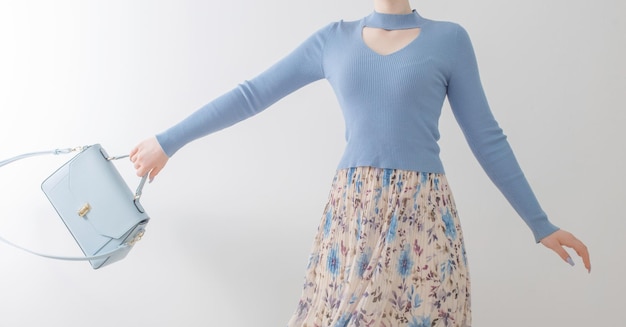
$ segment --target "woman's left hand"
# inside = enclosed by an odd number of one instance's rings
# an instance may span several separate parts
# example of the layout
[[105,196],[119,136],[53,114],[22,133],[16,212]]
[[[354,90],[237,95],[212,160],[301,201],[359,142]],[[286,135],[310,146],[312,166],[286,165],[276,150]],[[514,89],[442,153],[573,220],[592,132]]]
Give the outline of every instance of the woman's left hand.
[[572,234],[563,230],[559,230],[540,240],[541,243],[548,248],[554,251],[566,262],[573,266],[574,264],[572,259],[564,248],[564,246],[574,249],[577,254],[582,258],[585,267],[590,273],[591,269],[590,256],[586,246]]

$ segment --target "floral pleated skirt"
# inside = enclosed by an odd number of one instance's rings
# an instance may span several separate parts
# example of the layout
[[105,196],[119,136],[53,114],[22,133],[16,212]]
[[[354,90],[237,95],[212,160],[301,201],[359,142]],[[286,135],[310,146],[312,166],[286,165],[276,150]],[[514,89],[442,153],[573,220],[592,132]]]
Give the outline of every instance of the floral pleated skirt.
[[461,228],[453,198],[445,176],[440,174],[367,167],[358,167],[337,171],[312,250],[305,278],[304,288],[296,311],[288,323],[288,327],[344,327],[351,326],[390,327],[394,326],[427,327],[442,326],[466,327],[471,325],[470,296],[470,281]]

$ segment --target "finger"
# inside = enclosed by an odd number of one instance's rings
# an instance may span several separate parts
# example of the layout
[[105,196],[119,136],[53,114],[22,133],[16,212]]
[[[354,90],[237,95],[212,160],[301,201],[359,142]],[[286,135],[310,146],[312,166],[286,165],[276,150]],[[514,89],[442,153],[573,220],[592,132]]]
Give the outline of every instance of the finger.
[[138,148],[134,153],[130,153],[129,156],[131,161],[134,162],[138,161],[141,157],[141,152]]
[[149,182],[152,182],[154,179],[158,174],[161,171],[162,167],[154,167],[150,172],[149,178]]
[[138,146],[135,147],[130,151],[129,156],[132,157],[138,152]]
[[140,177],[141,177],[145,176],[148,172],[148,169],[146,167],[137,165],[136,170],[136,175]]
[[551,246],[550,249],[557,253],[564,261],[573,266],[575,264],[574,263],[570,256],[565,249],[561,246],[557,244],[558,245]]
[[576,253],[582,258],[585,268],[590,272],[591,268],[589,251],[588,250],[586,246],[580,241],[576,240],[577,241],[575,245],[573,247]]
[[587,248],[584,243],[583,243],[575,237],[573,235],[570,239],[566,239],[563,243],[563,245],[573,249],[577,254],[579,256],[582,258],[584,265],[587,269],[589,272],[590,270],[590,262],[589,253]]
[[590,274],[591,270],[591,267],[590,256],[588,252],[588,251],[583,252],[585,253],[579,254],[581,257],[583,261],[585,267],[588,271]]

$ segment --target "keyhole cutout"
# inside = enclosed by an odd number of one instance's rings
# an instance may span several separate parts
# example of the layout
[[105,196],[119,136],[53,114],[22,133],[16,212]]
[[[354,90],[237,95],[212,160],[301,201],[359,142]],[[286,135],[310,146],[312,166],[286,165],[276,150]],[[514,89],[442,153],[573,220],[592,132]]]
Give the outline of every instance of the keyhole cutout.
[[420,36],[421,28],[404,29],[398,30],[387,30],[379,28],[363,27],[362,36],[364,43],[373,51],[381,55],[389,55],[399,51],[406,47]]

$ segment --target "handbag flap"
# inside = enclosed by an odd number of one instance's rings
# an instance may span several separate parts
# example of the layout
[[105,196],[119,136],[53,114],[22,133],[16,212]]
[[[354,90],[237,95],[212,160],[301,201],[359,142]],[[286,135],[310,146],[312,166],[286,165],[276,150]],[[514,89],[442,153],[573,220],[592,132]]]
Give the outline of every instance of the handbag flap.
[[86,224],[90,225],[95,233],[108,237],[119,239],[141,221],[148,219],[147,215],[139,211],[134,203],[134,195],[113,164],[102,155],[100,144],[89,146],[58,170],[42,184],[42,188],[55,208],[70,230],[74,227],[84,230]]

